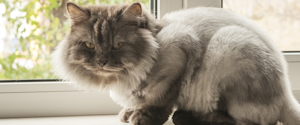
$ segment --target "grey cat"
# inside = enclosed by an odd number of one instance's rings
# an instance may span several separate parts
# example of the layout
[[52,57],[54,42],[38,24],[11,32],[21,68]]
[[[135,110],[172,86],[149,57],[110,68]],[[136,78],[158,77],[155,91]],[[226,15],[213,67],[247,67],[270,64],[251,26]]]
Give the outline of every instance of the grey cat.
[[112,5],[106,6],[102,5],[82,7],[69,2],[66,7],[73,22],[69,36],[59,44],[53,54],[54,72],[65,80],[77,81],[76,85],[110,91],[111,98],[125,108],[119,114],[121,121],[130,123],[134,125],[160,125],[167,121],[168,117],[176,110],[173,116],[173,122],[177,125],[203,125],[207,124],[252,125],[258,124],[263,125],[274,125],[279,120],[285,125],[300,125],[300,106],[291,93],[290,84],[287,73],[287,65],[281,53],[273,44],[269,37],[251,21],[232,12],[222,9],[201,7],[173,12],[164,16],[161,20],[157,20],[144,9],[139,3]]

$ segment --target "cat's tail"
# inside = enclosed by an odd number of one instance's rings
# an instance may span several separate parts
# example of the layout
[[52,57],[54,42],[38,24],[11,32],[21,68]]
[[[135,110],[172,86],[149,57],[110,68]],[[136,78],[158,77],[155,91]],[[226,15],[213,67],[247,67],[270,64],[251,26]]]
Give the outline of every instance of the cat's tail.
[[286,104],[283,109],[281,114],[281,118],[280,120],[283,124],[284,125],[300,125],[300,105],[298,101],[296,100],[292,94],[293,93],[289,93],[290,97],[289,97],[287,102],[286,103]]

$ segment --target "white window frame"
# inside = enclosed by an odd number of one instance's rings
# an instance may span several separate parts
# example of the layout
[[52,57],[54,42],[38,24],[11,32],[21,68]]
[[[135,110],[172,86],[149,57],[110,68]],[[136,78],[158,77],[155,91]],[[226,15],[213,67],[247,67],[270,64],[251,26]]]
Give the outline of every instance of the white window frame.
[[[114,103],[110,98],[107,92],[89,91],[89,92],[71,87],[70,82],[47,81],[43,82],[39,81],[40,82],[3,82],[0,83],[0,118],[23,117],[36,117],[49,116],[88,115],[111,114],[117,114],[121,107]],[[158,19],[166,13],[176,10],[181,9],[198,6],[209,6],[222,7],[222,0],[156,0],[157,10],[157,15]],[[289,73],[292,89],[294,94],[296,98],[300,100],[300,52],[296,52],[292,53],[283,53],[288,63],[289,67]]]

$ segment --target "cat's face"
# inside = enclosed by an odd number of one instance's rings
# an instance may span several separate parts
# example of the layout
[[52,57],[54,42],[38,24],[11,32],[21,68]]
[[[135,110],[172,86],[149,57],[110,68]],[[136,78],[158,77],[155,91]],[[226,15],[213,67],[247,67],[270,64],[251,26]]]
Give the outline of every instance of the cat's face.
[[79,77],[90,77],[90,79],[96,80],[102,76],[107,76],[107,77],[116,75],[125,74],[140,67],[141,63],[147,61],[149,57],[152,59],[157,48],[157,43],[156,43],[152,33],[149,29],[147,19],[143,14],[140,4],[126,5],[128,4],[105,6],[98,6],[80,7],[72,3],[68,3],[67,8],[72,20],[73,24],[71,28],[71,31],[66,41],[58,46],[57,50],[62,51],[60,57],[64,60],[60,63],[64,63],[64,67],[69,67],[61,70],[67,70],[66,72]]

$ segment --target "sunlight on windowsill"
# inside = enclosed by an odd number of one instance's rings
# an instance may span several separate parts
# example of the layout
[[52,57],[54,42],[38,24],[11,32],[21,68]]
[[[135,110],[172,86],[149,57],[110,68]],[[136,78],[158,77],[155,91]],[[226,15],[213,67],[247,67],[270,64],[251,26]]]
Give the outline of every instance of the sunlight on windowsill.
[[[78,116],[58,117],[49,117],[29,118],[18,118],[4,119],[0,119],[0,125],[131,125],[128,123],[124,123],[120,122],[117,115],[99,115],[95,116]],[[163,125],[175,125],[170,121],[168,121],[168,122]]]

